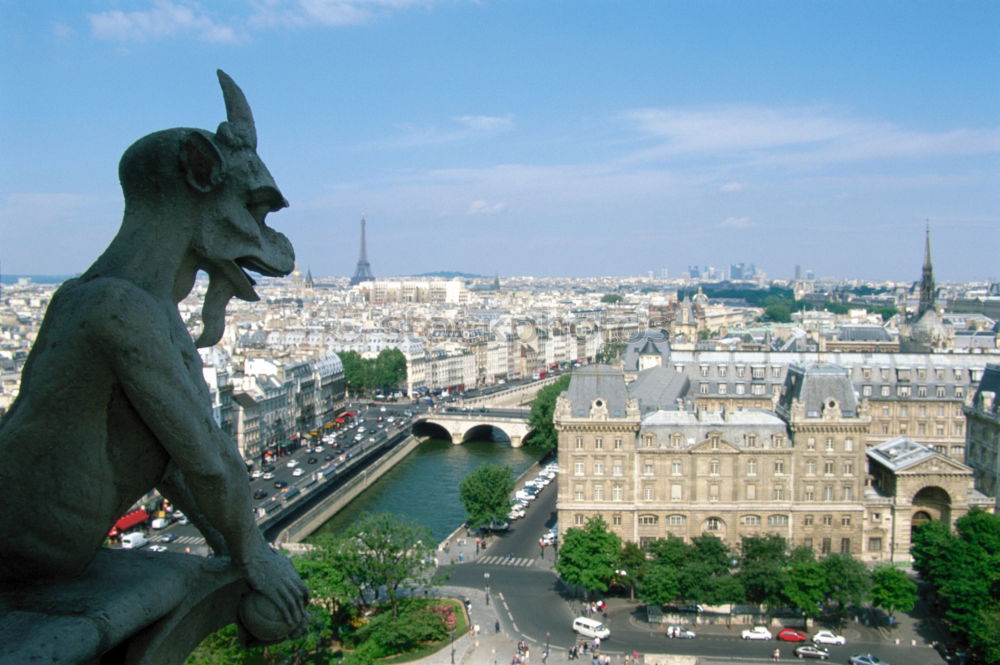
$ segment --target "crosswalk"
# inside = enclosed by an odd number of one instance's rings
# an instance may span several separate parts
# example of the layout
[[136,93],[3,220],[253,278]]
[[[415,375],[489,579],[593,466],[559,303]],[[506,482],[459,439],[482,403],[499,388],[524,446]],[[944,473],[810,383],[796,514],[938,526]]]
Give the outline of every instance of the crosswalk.
[[206,542],[204,538],[200,536],[182,536],[173,541],[173,544],[178,545],[200,545]]
[[488,565],[497,565],[523,567],[533,566],[536,560],[532,558],[523,558],[492,555],[493,556],[480,557],[473,562]]

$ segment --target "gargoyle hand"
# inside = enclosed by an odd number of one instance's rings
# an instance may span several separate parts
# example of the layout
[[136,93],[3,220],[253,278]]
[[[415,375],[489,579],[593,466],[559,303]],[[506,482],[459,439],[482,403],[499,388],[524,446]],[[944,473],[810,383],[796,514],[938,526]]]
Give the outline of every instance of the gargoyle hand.
[[240,568],[251,588],[265,595],[279,609],[286,624],[291,629],[302,626],[305,620],[309,598],[308,591],[291,562],[287,557],[267,547],[263,551],[247,560]]

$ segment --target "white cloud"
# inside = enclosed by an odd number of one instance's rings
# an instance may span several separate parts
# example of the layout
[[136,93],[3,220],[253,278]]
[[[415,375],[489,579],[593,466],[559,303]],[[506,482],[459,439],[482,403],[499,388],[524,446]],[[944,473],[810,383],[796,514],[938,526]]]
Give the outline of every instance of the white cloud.
[[117,10],[88,15],[94,37],[115,41],[140,42],[179,36],[189,35],[201,40],[211,42],[235,42],[240,40],[234,27],[217,22],[209,16],[201,6],[194,2],[156,0],[152,9],[128,12]]
[[743,183],[737,182],[727,182],[720,187],[720,191],[727,192],[734,192],[743,191],[746,187]]
[[507,210],[507,204],[502,202],[492,203],[488,203],[483,200],[475,200],[470,205],[468,209],[468,214],[473,215],[495,215],[503,212]]
[[749,217],[728,217],[720,223],[720,227],[730,229],[743,229],[750,228],[752,225]]
[[896,158],[913,158],[997,153],[1000,149],[1000,128],[958,129],[937,132],[905,129],[888,123],[850,117],[823,107],[772,108],[755,106],[724,106],[698,109],[636,109],[623,114],[624,119],[656,144],[629,156],[625,162],[645,162],[684,157],[700,156],[754,164],[811,167],[828,164]]
[[354,25],[363,24],[386,16],[394,12],[416,7],[430,7],[440,0],[257,0],[253,5],[253,13],[249,19],[249,24],[255,27],[298,27],[314,25],[333,26]]
[[410,126],[401,127],[406,133],[405,137],[389,143],[394,147],[408,147],[423,146],[448,143],[491,136],[512,129],[514,125],[511,115],[503,116],[468,115],[452,117],[453,125],[446,127],[432,127],[418,128]]

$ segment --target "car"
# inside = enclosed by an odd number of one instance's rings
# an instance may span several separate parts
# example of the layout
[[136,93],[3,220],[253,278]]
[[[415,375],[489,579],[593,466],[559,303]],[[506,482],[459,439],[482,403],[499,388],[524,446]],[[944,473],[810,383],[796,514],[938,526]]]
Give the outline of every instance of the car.
[[165,533],[160,536],[158,540],[161,542],[165,542],[167,543],[172,542],[178,539],[178,535],[175,533]]
[[292,474],[294,477],[298,477],[302,476],[305,472],[303,468],[299,467],[295,469],[294,470]]
[[286,467],[291,468],[297,467],[299,463],[297,460],[293,459],[291,460],[290,460],[286,463]]
[[331,454],[327,454],[325,455],[324,456],[324,460],[330,462],[328,461],[332,461],[334,458],[335,457]]
[[283,480],[276,480],[274,483],[274,487],[277,489],[282,489],[287,487],[288,486],[288,482]]
[[318,445],[313,448],[313,452],[318,454],[319,453],[323,452],[323,446],[319,445]]
[[276,468],[274,464],[267,464],[262,468],[265,473],[269,472],[273,472],[277,469]]
[[251,473],[251,478],[256,479],[260,478],[263,473],[264,472],[260,469],[254,469]]
[[844,636],[835,633],[829,630],[820,630],[812,636],[812,641],[817,644],[823,644],[842,645],[846,644],[846,640]]
[[827,660],[830,655],[828,650],[823,648],[812,645],[800,645],[794,649],[793,654],[800,659],[810,658],[812,659]]
[[696,637],[696,633],[693,631],[682,626],[672,625],[667,627],[667,637],[678,639],[692,639]]
[[756,626],[750,629],[744,629],[741,633],[741,638],[745,640],[768,640],[772,639],[772,634],[765,626]]
[[318,462],[318,458],[314,457],[309,457],[307,460],[307,464],[315,464]]
[[263,481],[264,480],[271,480],[275,477],[273,472],[265,472],[262,476]]
[[795,642],[803,642],[809,639],[806,633],[790,628],[784,628],[776,634],[776,639],[784,641]]
[[150,550],[148,551],[159,552],[163,552],[168,551],[166,547],[162,545],[151,545],[148,549]]
[[266,498],[268,496],[268,492],[262,489],[258,489],[254,491],[253,496],[254,499],[259,500]]
[[851,665],[887,665],[889,664],[870,653],[863,654],[856,654],[851,656],[849,660]]

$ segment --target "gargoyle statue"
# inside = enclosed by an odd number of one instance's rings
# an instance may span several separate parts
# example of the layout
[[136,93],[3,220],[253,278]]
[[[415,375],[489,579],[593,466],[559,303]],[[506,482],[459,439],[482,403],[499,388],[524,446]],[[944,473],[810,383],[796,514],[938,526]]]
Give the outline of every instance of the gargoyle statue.
[[126,203],[122,225],[108,248],[84,274],[63,284],[53,296],[23,371],[20,393],[0,425],[0,583],[77,576],[90,563],[116,519],[153,487],[189,516],[218,555],[228,555],[253,588],[275,604],[292,632],[304,619],[309,595],[289,560],[271,549],[255,524],[246,470],[233,441],[216,426],[198,352],[180,317],[177,305],[191,290],[199,269],[210,275],[198,346],[214,345],[223,334],[225,309],[232,296],[256,302],[255,283],[244,269],[268,276],[285,276],[294,269],[294,250],[286,237],[265,225],[265,216],[288,205],[256,151],[256,129],[245,96],[228,75],[218,71],[228,117],[215,132],[180,127],[153,133],[135,142],[124,154],[118,169]]

